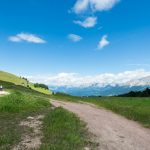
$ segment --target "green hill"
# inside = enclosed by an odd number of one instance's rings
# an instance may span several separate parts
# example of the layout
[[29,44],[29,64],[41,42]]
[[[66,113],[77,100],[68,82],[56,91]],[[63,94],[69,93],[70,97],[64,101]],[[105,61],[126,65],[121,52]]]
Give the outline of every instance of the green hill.
[[36,91],[46,94],[50,95],[52,93],[48,90],[43,88],[38,87],[34,87],[34,84],[30,82],[25,78],[21,77],[19,77],[10,73],[4,72],[5,71],[0,71],[0,81],[4,81],[8,82],[13,83],[16,85],[19,85],[30,88]]
[[[47,90],[43,91],[45,89],[35,88],[33,84],[28,82],[26,79],[17,77],[17,76],[4,72],[0,72],[0,85],[3,85],[4,89],[11,94],[5,95],[0,95],[0,150],[23,149],[27,147],[29,143],[23,138],[29,137],[31,144],[32,140],[40,138],[42,134],[41,145],[37,148],[35,145],[33,149],[46,150],[60,150],[63,146],[63,150],[69,150],[67,149],[76,150],[83,149],[89,143],[90,138],[90,134],[89,134],[85,125],[80,119],[70,112],[61,108],[55,108],[51,106],[50,100],[51,96],[43,93],[45,93],[45,91],[51,93]],[[21,126],[21,123],[25,121],[32,125],[31,126],[25,125]],[[41,129],[41,133],[37,133],[37,128]],[[89,145],[91,148],[89,149],[93,149],[94,144]],[[38,121],[31,120],[32,118]],[[40,116],[45,118],[39,118]],[[35,122],[37,123],[35,127]]]
[[18,76],[2,71],[0,71],[0,80],[13,83],[17,85],[27,85],[27,81],[21,78],[18,77]]

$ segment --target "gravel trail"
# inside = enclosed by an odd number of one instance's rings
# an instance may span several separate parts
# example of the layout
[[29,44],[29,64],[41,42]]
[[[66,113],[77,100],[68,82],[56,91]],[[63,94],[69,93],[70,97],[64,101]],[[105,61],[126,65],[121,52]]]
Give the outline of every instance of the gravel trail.
[[150,129],[147,129],[135,122],[127,119],[108,110],[106,110],[102,108],[97,108],[97,107],[93,105],[77,103],[65,102],[55,101],[51,101],[52,104],[56,107],[60,107],[60,106],[74,113],[78,116],[85,122],[86,122],[90,132],[93,133],[96,137],[97,141],[95,141],[99,143],[99,149],[102,150],[150,150]]

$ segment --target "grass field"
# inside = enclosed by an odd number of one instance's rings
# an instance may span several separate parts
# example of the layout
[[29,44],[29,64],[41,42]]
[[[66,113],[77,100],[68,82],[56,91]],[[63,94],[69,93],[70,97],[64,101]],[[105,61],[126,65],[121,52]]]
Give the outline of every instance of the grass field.
[[48,113],[44,120],[44,124],[45,124],[43,131],[45,136],[44,135],[43,143],[41,146],[40,150],[84,150],[85,147],[88,147],[93,150],[96,145],[87,140],[90,139],[90,136],[87,131],[86,126],[83,122],[79,120],[80,119],[73,114],[61,108],[57,108],[52,112]]
[[[30,90],[23,88],[26,89],[22,92],[21,92],[23,87],[22,86],[19,90],[19,87],[14,85],[14,88],[15,86],[17,90],[11,90],[12,94],[8,95],[9,96],[0,97],[0,149],[3,150],[10,150],[12,147],[13,146],[20,142],[21,136],[24,132],[22,128],[19,125],[21,120],[25,119],[27,116],[32,115],[37,115],[38,113],[42,113],[50,107],[50,104],[46,97],[39,93],[38,97],[37,95],[36,97],[36,92],[32,91],[28,92]],[[10,82],[9,85],[10,87]]]
[[[50,91],[45,89],[36,87],[35,89],[34,84],[29,82],[23,78],[17,76],[6,72],[0,71],[0,81],[7,81],[5,82],[15,83],[13,84],[22,86],[27,87],[27,85],[32,89],[39,92],[50,95],[52,93]],[[1,84],[4,85],[0,82],[0,86]]]
[[54,99],[63,100],[67,101],[80,102],[80,101],[85,102],[96,104],[97,106],[106,108],[113,111],[114,112],[126,117],[127,118],[132,120],[137,121],[143,125],[144,126],[150,128],[150,98],[137,98],[113,97],[78,97],[70,96],[63,94],[57,94],[50,96]]
[[[10,150],[21,141],[21,137],[27,132],[34,132],[30,129],[25,129],[20,126],[20,122],[30,116],[44,115],[45,117],[43,121],[43,129],[42,127],[43,135],[42,144],[39,150],[56,150],[60,148],[65,150],[69,150],[82,149],[87,145],[90,138],[86,128],[85,124],[81,121],[76,116],[62,108],[52,109],[49,100],[49,95],[44,94],[28,88],[8,82],[0,81],[4,85],[6,90],[12,94],[6,96],[0,97],[0,150]],[[89,147],[95,145],[90,143]]]

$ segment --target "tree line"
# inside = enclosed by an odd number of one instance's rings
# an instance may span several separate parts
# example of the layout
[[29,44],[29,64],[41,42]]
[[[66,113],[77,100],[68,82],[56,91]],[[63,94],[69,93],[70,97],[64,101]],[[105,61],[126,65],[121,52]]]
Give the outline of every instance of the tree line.
[[49,89],[47,85],[43,84],[35,83],[34,86],[36,88],[42,88],[48,90]]
[[129,93],[118,95],[118,97],[150,97],[150,89],[148,88],[147,88],[143,91],[130,91]]

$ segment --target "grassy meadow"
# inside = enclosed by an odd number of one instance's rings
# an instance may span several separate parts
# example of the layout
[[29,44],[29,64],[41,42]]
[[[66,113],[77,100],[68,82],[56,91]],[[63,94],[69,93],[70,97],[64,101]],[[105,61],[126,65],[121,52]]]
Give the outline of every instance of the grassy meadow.
[[0,80],[3,81],[9,82],[13,83],[17,85],[22,85],[27,86],[27,81],[17,76],[10,73],[4,72],[5,71],[0,71]]
[[76,102],[86,102],[94,104],[98,106],[99,107],[103,107],[108,109],[114,112],[126,117],[127,118],[132,120],[137,121],[140,123],[144,126],[150,128],[150,98],[146,98],[142,97],[140,98],[122,97],[79,97],[71,96],[63,94],[56,94],[51,96],[53,99],[69,101]]
[[50,97],[49,95],[41,93],[32,89],[19,85],[14,84],[9,82],[1,81],[0,80],[0,84],[4,85],[5,90],[10,92],[10,94],[6,96],[1,96],[0,99],[0,150],[10,150],[21,141],[21,137],[27,132],[33,132],[31,128],[26,128],[28,129],[23,128],[19,125],[21,121],[25,119],[30,116],[44,115],[43,124],[43,129],[42,127],[43,135],[42,144],[39,150],[56,150],[62,148],[65,150],[73,150],[77,149],[82,150],[89,143],[89,147],[93,146],[93,144],[89,142],[90,138],[85,124],[77,117],[73,114],[67,111],[62,108],[53,109],[49,101]]
[[3,150],[10,150],[12,147],[20,142],[21,136],[25,132],[22,127],[19,126],[19,125],[21,121],[29,116],[35,116],[38,114],[45,113],[50,107],[51,106],[47,98],[47,94],[45,97],[43,93],[39,93],[30,89],[23,87],[24,86],[15,85],[11,83],[3,82],[1,81],[0,83],[3,84],[8,91],[12,93],[8,95],[0,97],[0,149]]
[[3,81],[13,83],[16,85],[18,85],[30,88],[41,93],[50,95],[51,93],[49,90],[37,87],[35,88],[33,83],[31,83],[24,78],[20,77],[17,76],[6,72],[0,71],[0,84],[2,84],[1,81]]

